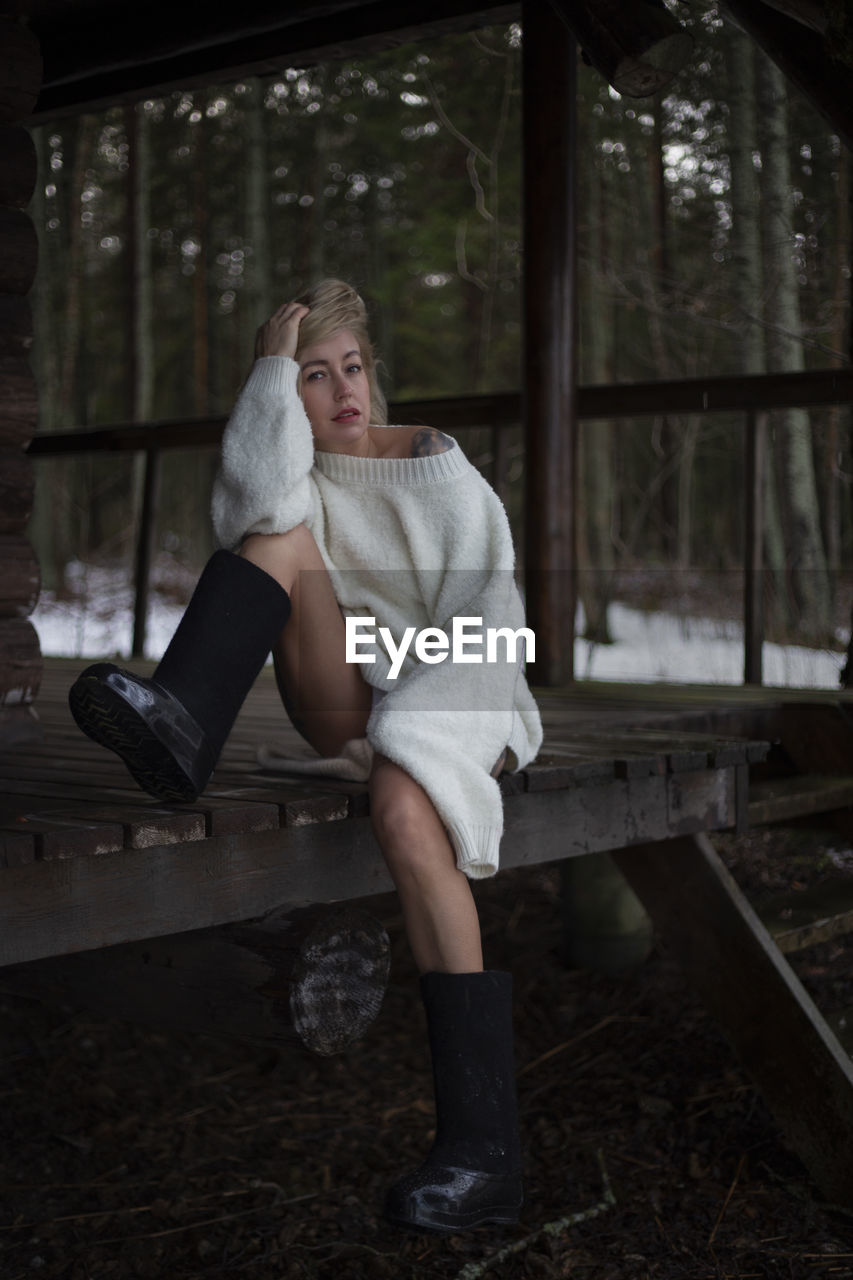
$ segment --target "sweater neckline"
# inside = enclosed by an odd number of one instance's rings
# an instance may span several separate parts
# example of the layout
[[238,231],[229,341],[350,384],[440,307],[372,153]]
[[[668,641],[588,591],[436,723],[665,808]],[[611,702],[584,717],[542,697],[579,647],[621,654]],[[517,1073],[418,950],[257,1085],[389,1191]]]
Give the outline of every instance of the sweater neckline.
[[372,485],[399,485],[416,486],[455,478],[464,474],[471,465],[455,440],[453,447],[442,453],[416,457],[365,457],[316,450],[314,456],[314,467],[328,479]]

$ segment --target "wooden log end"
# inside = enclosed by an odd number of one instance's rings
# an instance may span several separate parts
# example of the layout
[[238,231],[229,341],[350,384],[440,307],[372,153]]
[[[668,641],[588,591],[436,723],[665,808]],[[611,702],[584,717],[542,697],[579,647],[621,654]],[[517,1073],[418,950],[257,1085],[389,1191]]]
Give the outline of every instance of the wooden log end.
[[0,263],[0,290],[5,293],[24,295],[32,288],[38,264],[38,236],[31,217],[25,210],[0,207],[0,241],[5,248]]
[[25,618],[0,619],[0,708],[7,709],[18,707],[25,707],[34,702],[40,686],[43,672],[43,662],[38,634],[32,624]]
[[291,981],[290,1006],[293,1027],[305,1047],[322,1056],[330,1056],[342,1052],[361,1037],[378,1014],[390,971],[390,946],[386,931],[379,922],[365,912],[346,906],[325,917],[304,939],[295,962]]
[[0,292],[0,357],[11,356],[25,359],[32,347],[33,337],[33,321],[31,304],[28,297],[4,292]]
[[40,744],[44,739],[44,728],[32,706],[28,705],[0,705],[0,750],[4,751],[19,747]]
[[0,154],[5,158],[0,170],[0,205],[23,210],[30,201],[36,184],[38,173],[36,148],[31,134],[23,125],[0,125]]

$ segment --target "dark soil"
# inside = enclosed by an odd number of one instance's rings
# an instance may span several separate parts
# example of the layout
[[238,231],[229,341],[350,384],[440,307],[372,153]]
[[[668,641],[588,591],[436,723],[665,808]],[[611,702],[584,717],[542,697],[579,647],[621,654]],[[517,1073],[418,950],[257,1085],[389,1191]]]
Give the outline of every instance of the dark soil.
[[[614,976],[567,970],[560,961],[558,874],[550,868],[506,873],[477,887],[489,965],[512,968],[516,983],[517,1053],[526,1173],[526,1201],[520,1225],[446,1238],[401,1233],[382,1222],[381,1208],[385,1186],[420,1158],[431,1137],[431,1086],[416,981],[392,897],[364,904],[385,921],[395,946],[392,978],[383,1010],[364,1041],[344,1056],[326,1060],[139,1027],[28,1001],[0,982],[2,1018],[0,1276],[5,1280],[34,1276],[83,1280],[119,1277],[378,1278],[575,1277],[591,1280],[749,1277],[853,1277],[853,1214],[825,1207],[717,1030],[660,947],[642,967]],[[800,831],[717,841],[742,886],[757,899],[793,884],[807,885],[853,860],[840,839]],[[825,1012],[853,1005],[853,946],[833,942],[797,958],[796,968]]]

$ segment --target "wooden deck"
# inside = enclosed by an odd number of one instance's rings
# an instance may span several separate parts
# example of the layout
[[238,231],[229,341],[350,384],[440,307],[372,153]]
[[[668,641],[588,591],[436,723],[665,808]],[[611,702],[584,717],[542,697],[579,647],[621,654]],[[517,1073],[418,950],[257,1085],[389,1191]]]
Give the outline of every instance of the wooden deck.
[[[850,1060],[717,856],[707,833],[813,813],[853,814],[853,696],[776,690],[583,684],[538,695],[547,737],[536,764],[503,780],[506,824],[501,864],[514,867],[609,851],[755,1080],[786,1136],[826,1199],[853,1209],[853,1146],[842,1136],[853,1130],[853,1070]],[[271,672],[265,670],[249,695],[209,787],[192,805],[161,805],[139,792],[118,761],[79,733],[66,707],[67,689],[85,662],[49,660],[38,707],[45,738],[0,755],[0,963],[27,973],[62,956],[66,967],[105,947],[94,972],[121,981],[119,955],[138,943],[259,918],[304,905],[364,898],[392,887],[371,831],[365,785],[266,773],[256,764],[258,744],[274,742],[293,754],[304,748],[281,709]],[[130,958],[137,967],[149,961],[143,945]]]
[[[290,726],[267,668],[249,695],[208,789],[189,805],[163,805],[140,792],[117,758],[93,743],[72,723],[66,693],[84,661],[50,660],[37,705],[45,740],[0,754],[0,885],[0,963],[6,964],[250,918],[282,905],[365,897],[392,887],[370,829],[366,786],[314,777],[289,777],[262,771],[255,756],[260,743],[278,743],[290,754],[312,754]],[[744,823],[748,767],[766,754],[767,745],[713,730],[739,714],[693,692],[690,708],[664,688],[632,701],[621,687],[599,688],[540,697],[547,740],[537,763],[519,774],[504,776],[506,829],[502,865],[516,866]]]

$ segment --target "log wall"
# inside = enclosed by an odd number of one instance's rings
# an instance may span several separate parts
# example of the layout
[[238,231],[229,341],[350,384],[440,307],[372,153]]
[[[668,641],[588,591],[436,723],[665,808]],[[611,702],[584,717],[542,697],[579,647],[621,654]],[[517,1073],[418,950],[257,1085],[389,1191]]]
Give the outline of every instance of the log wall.
[[41,86],[42,68],[37,38],[19,21],[8,13],[0,15],[0,47],[3,51],[0,81],[0,747],[38,739],[42,734],[33,706],[41,679],[43,665],[37,633],[28,618],[37,601],[40,582],[37,559],[25,533],[32,509],[34,487],[33,464],[24,452],[37,429],[37,393],[27,354],[33,341],[32,314],[26,297],[34,283],[38,252],[37,232],[26,210],[38,175],[33,141],[23,122],[33,113]]

